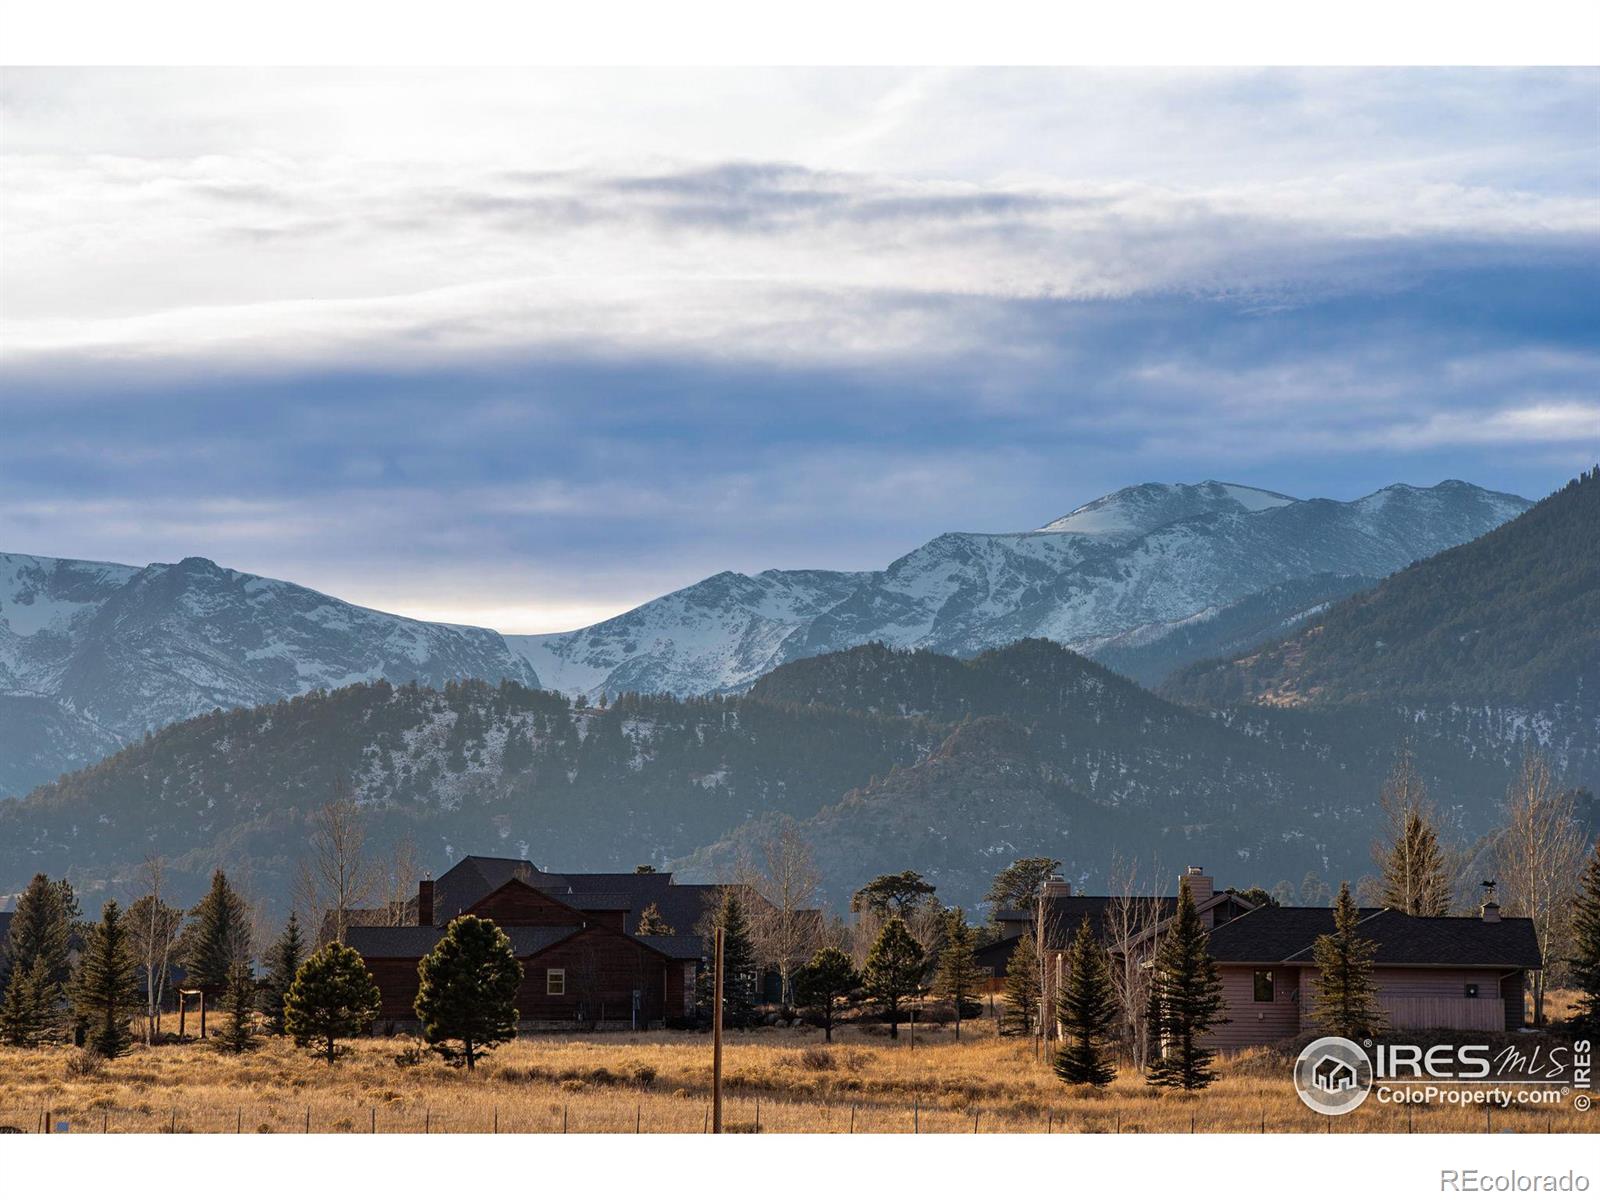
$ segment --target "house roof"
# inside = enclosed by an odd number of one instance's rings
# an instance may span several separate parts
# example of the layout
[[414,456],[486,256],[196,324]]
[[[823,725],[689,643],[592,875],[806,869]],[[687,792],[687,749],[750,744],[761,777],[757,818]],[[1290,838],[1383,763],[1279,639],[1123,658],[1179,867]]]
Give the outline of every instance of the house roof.
[[468,855],[439,877],[434,888],[434,918],[436,923],[444,924],[464,912],[480,899],[513,879],[518,879],[538,889],[556,894],[568,886],[561,876],[543,872],[528,860]]
[[[347,933],[347,944],[365,958],[420,958],[428,954],[444,935],[445,929],[437,927],[402,926],[398,927],[351,927]],[[580,926],[540,927],[512,927],[503,928],[512,945],[513,953],[519,958],[530,957],[579,931]]]
[[[1538,968],[1542,962],[1532,921],[1526,918],[1505,918],[1490,923],[1477,917],[1412,917],[1390,909],[1361,909],[1360,935],[1377,943],[1373,961],[1380,965],[1436,965]],[[1255,963],[1311,963],[1313,945],[1319,936],[1334,933],[1333,909],[1323,908],[1266,906],[1245,914],[1210,931],[1210,953],[1220,962]]]
[[704,943],[702,938],[696,935],[662,935],[642,936],[635,939],[643,943],[675,960],[700,960],[704,955]]
[[[1121,897],[1077,895],[1045,898],[1046,920],[1051,936],[1063,945],[1072,938],[1084,919],[1088,920],[1093,934],[1098,940],[1107,941],[1106,924],[1114,903],[1120,901]],[[1251,904],[1231,892],[1221,891],[1196,906],[1200,912],[1226,907],[1236,916],[1251,910]],[[1169,921],[1176,912],[1177,898],[1173,896],[1135,898],[1139,905],[1153,904],[1159,923]],[[996,910],[995,919],[1000,922],[1033,921],[1031,910],[1016,909]]]

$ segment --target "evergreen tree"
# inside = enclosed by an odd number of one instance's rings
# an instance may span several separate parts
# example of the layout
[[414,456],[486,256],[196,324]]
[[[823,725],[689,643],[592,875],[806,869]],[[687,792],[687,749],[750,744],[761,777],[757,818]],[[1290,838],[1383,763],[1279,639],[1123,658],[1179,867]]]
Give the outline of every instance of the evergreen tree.
[[1447,868],[1429,812],[1425,791],[1408,752],[1396,767],[1385,787],[1383,802],[1393,821],[1393,843],[1379,856],[1383,874],[1382,906],[1414,916],[1448,916],[1451,891]]
[[936,890],[935,885],[927,883],[917,871],[908,870],[897,873],[881,875],[859,889],[852,895],[851,912],[868,911],[882,918],[898,916],[905,920],[926,904],[931,903]]
[[36,874],[19,899],[9,928],[6,955],[9,977],[4,998],[0,1003],[0,1038],[17,1045],[34,1045],[58,1033],[71,967],[69,948],[77,905],[69,884]]
[[1017,860],[996,874],[983,899],[995,909],[1029,909],[1043,893],[1045,886],[1051,877],[1061,867],[1061,861],[1046,857],[1029,857]]
[[1351,896],[1348,883],[1343,883],[1334,906],[1335,933],[1318,937],[1313,946],[1313,958],[1318,971],[1318,992],[1313,1014],[1314,1022],[1327,1033],[1351,1039],[1373,1036],[1382,1031],[1385,1021],[1377,1002],[1372,972],[1376,944],[1358,934],[1360,914]]
[[636,932],[636,936],[668,936],[674,934],[675,930],[663,917],[656,903],[651,901],[642,912]]
[[216,1038],[219,1048],[225,1052],[239,1054],[253,1050],[257,1044],[255,1033],[255,1007],[258,990],[257,982],[250,964],[246,959],[239,959],[230,967],[229,988],[225,998],[229,1012],[229,1022]]
[[261,1001],[269,1032],[275,1035],[285,1034],[284,1013],[285,995],[294,981],[305,954],[305,945],[296,914],[291,911],[283,932],[268,952],[266,962],[267,975],[261,991]]
[[904,1014],[904,1001],[915,993],[920,986],[926,967],[924,949],[911,933],[904,920],[898,916],[891,916],[884,924],[869,954],[865,965],[864,982],[866,989],[882,1006],[884,1018],[889,1021],[891,1038],[898,1038],[898,1025]]
[[1019,936],[1017,945],[1008,961],[1004,997],[1004,1009],[1001,1027],[1001,1033],[1027,1036],[1032,1033],[1038,1014],[1040,995],[1039,968],[1037,946],[1033,933],[1030,929]]
[[76,912],[76,902],[66,881],[51,881],[45,874],[37,874],[31,881],[19,899],[9,929],[7,958],[12,972],[29,973],[39,961],[44,964],[47,983],[63,990],[71,975],[69,948]]
[[124,922],[120,906],[113,900],[105,903],[100,922],[91,928],[72,988],[77,1015],[87,1033],[91,1047],[106,1058],[114,1058],[126,1052],[133,1041],[129,1018],[142,1007],[135,959],[129,930]]
[[794,985],[795,996],[799,1004],[810,1011],[824,1030],[825,1040],[830,1042],[839,1007],[853,991],[862,986],[861,977],[848,955],[836,947],[819,948],[808,963],[796,970]]
[[1056,1015],[1061,1028],[1061,1041],[1053,1063],[1056,1074],[1066,1082],[1104,1087],[1114,1080],[1116,1073],[1109,1048],[1116,1035],[1118,1004],[1112,981],[1108,954],[1093,935],[1086,917],[1068,949],[1057,998]]
[[1175,916],[1158,950],[1151,987],[1158,995],[1151,1005],[1156,1019],[1159,1054],[1152,1059],[1148,1078],[1154,1085],[1191,1091],[1204,1088],[1217,1077],[1210,1067],[1215,1051],[1201,1044],[1207,1031],[1226,1020],[1219,1016],[1224,1006],[1221,983],[1215,960],[1209,955],[1209,935],[1198,914],[1186,876],[1181,881]]
[[[519,1015],[515,1003],[524,970],[514,955],[509,938],[495,923],[469,914],[455,918],[419,967],[419,988],[414,1005],[425,1039],[450,1061],[463,1060],[469,1072],[485,1050],[515,1038]],[[459,1041],[459,1052],[445,1044]]]
[[[714,962],[714,932],[718,927],[724,929],[723,980],[723,1023],[725,1027],[741,1028],[749,1025],[754,1017],[757,994],[758,970],[751,931],[739,887],[730,887],[723,890],[721,903],[713,914],[705,936],[705,958],[708,963]],[[714,995],[714,970],[703,972],[697,982],[699,1005],[709,1021]]]
[[378,1016],[381,1006],[381,993],[358,952],[335,941],[312,955],[302,964],[284,999],[286,1031],[301,1044],[319,1043],[329,1064],[337,1057],[336,1039],[358,1035]]
[[35,1047],[53,1031],[57,1017],[57,998],[59,989],[50,980],[47,964],[41,958],[28,972],[13,968],[0,1008],[0,1039],[14,1046]]
[[1572,919],[1573,954],[1570,961],[1573,983],[1580,994],[1574,1018],[1575,1024],[1592,1038],[1600,1036],[1600,841],[1597,841],[1584,872]]
[[974,1000],[982,983],[983,975],[974,958],[977,942],[976,932],[966,922],[963,910],[958,906],[946,914],[944,922],[944,943],[938,955],[936,986],[952,1002],[955,1012],[955,1038],[959,1041],[963,1008]]
[[224,873],[218,869],[213,875],[209,891],[192,913],[190,923],[185,932],[181,961],[186,973],[185,985],[202,990],[208,998],[223,996],[228,989],[234,965],[238,960],[249,956],[249,920],[245,902],[230,885]]

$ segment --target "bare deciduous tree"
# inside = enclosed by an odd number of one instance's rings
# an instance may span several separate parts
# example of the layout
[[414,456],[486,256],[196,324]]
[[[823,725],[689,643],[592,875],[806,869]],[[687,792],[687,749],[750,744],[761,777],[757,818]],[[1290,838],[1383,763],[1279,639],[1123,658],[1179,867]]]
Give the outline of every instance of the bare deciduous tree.
[[366,823],[357,803],[340,787],[332,799],[308,819],[310,860],[302,860],[296,888],[296,907],[311,914],[317,922],[317,942],[344,941],[351,910],[359,907],[378,890],[379,875],[366,853]]
[[417,884],[422,877],[421,859],[413,838],[405,833],[395,842],[387,858],[383,882],[383,907],[385,924],[394,927],[412,924],[411,903],[416,895]]
[[[1576,820],[1573,794],[1557,788],[1548,758],[1540,751],[1530,751],[1525,757],[1519,774],[1508,791],[1505,809],[1506,823],[1496,838],[1495,857],[1508,915],[1528,917],[1533,921],[1542,960],[1551,965],[1563,956],[1568,935],[1572,898],[1576,893],[1587,845]],[[1535,972],[1533,983],[1535,1025],[1543,1023],[1547,971]]]
[[159,855],[148,856],[138,872],[138,885],[143,893],[129,908],[127,921],[134,949],[144,975],[146,999],[145,1040],[148,1045],[159,1031],[159,1021],[170,960],[183,926],[184,911],[165,903],[163,898],[164,864]]
[[812,849],[792,819],[785,819],[774,834],[760,845],[761,863],[758,868],[742,863],[735,877],[761,895],[768,904],[752,903],[749,907],[750,928],[760,959],[775,966],[780,978],[782,1003],[792,1003],[792,975],[819,948],[822,931],[817,899],[821,880]]
[[1161,919],[1161,902],[1153,887],[1142,881],[1136,861],[1114,861],[1109,875],[1111,900],[1107,907],[1104,935],[1112,957],[1112,980],[1118,1006],[1121,1051],[1127,1060],[1141,1074],[1146,1069],[1149,1040],[1144,1029],[1148,1015],[1151,972],[1148,964],[1153,960],[1154,948],[1151,939]]

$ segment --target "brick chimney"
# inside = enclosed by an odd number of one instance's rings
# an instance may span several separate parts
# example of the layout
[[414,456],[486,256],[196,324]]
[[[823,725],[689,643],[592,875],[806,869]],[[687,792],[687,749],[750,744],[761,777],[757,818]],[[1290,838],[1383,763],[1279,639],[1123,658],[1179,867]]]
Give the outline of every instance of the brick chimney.
[[1046,879],[1043,890],[1043,895],[1046,899],[1069,897],[1071,893],[1070,884],[1059,875],[1053,874]]
[[429,878],[419,881],[417,896],[417,925],[425,927],[434,925],[434,882]]

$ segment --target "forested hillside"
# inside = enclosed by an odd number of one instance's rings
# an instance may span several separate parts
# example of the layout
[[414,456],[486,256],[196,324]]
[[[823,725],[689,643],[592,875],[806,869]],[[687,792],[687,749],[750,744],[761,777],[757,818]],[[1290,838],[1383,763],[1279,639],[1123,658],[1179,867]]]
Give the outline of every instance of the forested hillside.
[[1162,690],[1173,698],[1212,704],[1250,702],[1292,706],[1377,701],[1392,704],[1517,705],[1533,712],[1561,708],[1600,714],[1600,471],[1586,473],[1500,528],[1402,570],[1372,589],[1335,605],[1294,633],[1231,660],[1197,665],[1177,672]]
[[[1259,881],[1364,872],[1378,786],[1404,739],[1455,823],[1468,835],[1485,828],[1521,753],[1522,729],[1477,712],[1407,715],[1371,706],[1327,712],[1251,708],[1206,712],[1176,705],[1053,643],[1036,639],[968,659],[868,646],[785,665],[743,697],[687,700],[626,694],[599,708],[514,684],[463,683],[439,689],[376,682],[181,722],[24,798],[0,803],[0,892],[17,891],[37,869],[71,876],[85,894],[116,893],[149,852],[166,855],[177,889],[197,892],[214,865],[227,866],[271,911],[285,909],[312,813],[341,789],[360,801],[375,857],[411,838],[424,868],[441,871],[462,853],[510,854],[565,869],[627,869],[636,864],[677,865],[704,877],[724,874],[780,815],[797,818],[815,845],[831,897],[839,901],[868,873],[911,867],[927,872],[953,901],[975,902],[993,868],[1025,853],[1052,853],[1082,882],[1098,884],[1116,854],[1148,861],[1227,863],[1230,877]],[[1563,742],[1553,747],[1565,781],[1595,786],[1596,748]]]

